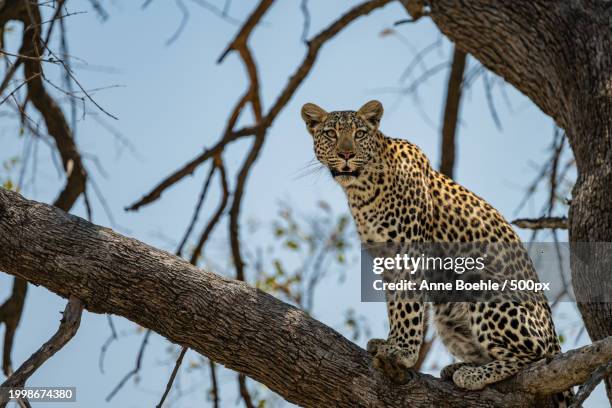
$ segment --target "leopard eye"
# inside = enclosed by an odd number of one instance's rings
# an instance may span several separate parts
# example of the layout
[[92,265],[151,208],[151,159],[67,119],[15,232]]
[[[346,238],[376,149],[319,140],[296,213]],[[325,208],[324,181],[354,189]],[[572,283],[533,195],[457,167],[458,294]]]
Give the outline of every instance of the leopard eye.
[[336,136],[336,131],[331,129],[324,131],[324,135],[329,138],[334,139]]
[[355,137],[356,139],[360,139],[366,136],[366,132],[362,130],[357,130],[355,133]]

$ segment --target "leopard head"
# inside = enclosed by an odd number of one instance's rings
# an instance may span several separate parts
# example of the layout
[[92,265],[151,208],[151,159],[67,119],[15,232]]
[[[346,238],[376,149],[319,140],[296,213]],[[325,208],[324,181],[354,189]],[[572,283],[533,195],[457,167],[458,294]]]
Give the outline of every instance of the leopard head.
[[315,155],[320,162],[329,169],[332,175],[337,182],[345,187],[353,183],[364,171],[370,165],[374,163],[382,145],[382,136],[378,131],[379,124],[383,113],[383,106],[379,101],[373,100],[368,102],[356,111],[336,111],[328,112],[315,104],[307,103],[302,107],[301,115],[306,124],[307,129],[313,138]]

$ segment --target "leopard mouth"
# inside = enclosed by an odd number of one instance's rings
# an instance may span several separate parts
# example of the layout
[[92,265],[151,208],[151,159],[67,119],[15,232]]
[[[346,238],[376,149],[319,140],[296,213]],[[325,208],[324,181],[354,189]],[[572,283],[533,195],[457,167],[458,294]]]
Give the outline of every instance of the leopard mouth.
[[358,177],[360,174],[360,170],[356,169],[357,170],[348,171],[342,170],[330,169],[330,171],[333,177],[345,176],[346,177]]

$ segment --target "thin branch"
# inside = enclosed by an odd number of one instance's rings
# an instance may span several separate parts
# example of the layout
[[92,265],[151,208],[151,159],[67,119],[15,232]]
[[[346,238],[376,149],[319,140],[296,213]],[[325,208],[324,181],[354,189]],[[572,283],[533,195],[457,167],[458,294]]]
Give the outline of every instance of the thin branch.
[[[43,364],[57,352],[63,348],[75,335],[79,326],[84,305],[77,297],[72,296],[66,306],[57,332],[46,342],[11,375],[5,381],[0,387],[1,389],[10,388],[18,388],[23,387],[30,376]],[[6,405],[6,395],[1,395],[1,404]]]
[[[48,45],[51,38],[51,35],[55,26],[56,21],[60,21],[61,24],[64,18],[77,14],[83,14],[81,13],[67,13],[63,15],[61,14],[66,0],[58,0],[55,6],[55,11],[53,17],[48,22],[50,22],[47,32],[46,36],[44,37],[43,46],[44,49]],[[42,22],[40,25],[46,24],[46,22]]]
[[181,19],[177,28],[172,36],[166,41],[165,45],[168,46],[175,42],[183,31],[186,26],[189,19],[189,12],[187,8],[182,0],[175,0],[177,7],[181,13]]
[[[423,68],[422,64],[424,59],[428,54],[442,46],[442,42],[439,36],[435,41],[425,47],[417,53],[401,75],[400,78],[400,82],[404,82],[411,75],[413,71],[417,66],[421,66]],[[425,71],[425,69],[422,70]]]
[[4,98],[0,101],[0,106],[4,104],[6,100],[12,97],[25,85],[30,81],[40,76],[40,73],[37,73],[26,79],[20,84],[10,93]]
[[99,360],[99,368],[101,373],[104,373],[104,358],[109,347],[112,342],[117,340],[118,336],[111,315],[107,315],[107,318],[111,333],[107,339],[102,346],[100,351]]
[[188,347],[183,347],[177,359],[174,367],[170,377],[160,401],[155,408],[161,408],[165,400],[171,389],[176,376],[181,365],[184,357],[187,351],[188,351]]
[[483,74],[483,80],[487,105],[489,108],[492,117],[497,129],[500,131],[502,130],[502,125],[494,103],[494,99],[492,93],[492,85],[489,79],[489,73],[485,71]]
[[5,328],[3,348],[2,370],[7,377],[12,371],[11,355],[16,331],[22,316],[25,299],[27,292],[27,282],[20,278],[15,278],[13,282],[13,287],[10,297],[0,307],[0,322],[5,323]]
[[598,368],[584,384],[580,387],[570,408],[580,408],[582,404],[588,397],[600,382],[606,377],[612,375],[612,362],[611,362]]
[[[23,59],[22,58],[18,58],[15,62],[10,65],[10,67],[6,73],[4,78],[1,84],[0,85],[0,94],[1,96],[4,92],[4,91],[10,82],[12,78],[21,64],[23,63]],[[4,51],[0,51],[1,54]]]
[[90,4],[91,3],[92,7],[96,12],[102,21],[106,21],[109,17],[108,13],[101,4],[99,0],[89,0]]
[[199,238],[198,242],[197,242],[190,258],[190,264],[197,265],[199,259],[203,248],[215,227],[221,218],[229,200],[229,188],[225,168],[219,156],[217,167],[219,169],[219,173],[222,195],[220,203],[217,209],[210,219]]
[[238,376],[239,391],[242,399],[243,399],[246,408],[255,408],[255,406],[252,401],[252,398],[249,392],[246,381],[247,380],[245,375],[240,373]]
[[272,4],[274,0],[261,0],[257,6],[244,23],[234,38],[221,54],[217,60],[218,64],[222,63],[226,56],[232,51],[236,51],[245,46],[251,33],[260,21],[263,15],[265,14]]
[[534,230],[547,229],[568,229],[568,221],[567,217],[543,217],[539,218],[527,218],[516,219],[510,222],[520,228]]
[[38,7],[28,7],[29,12],[23,14],[19,17],[24,24],[23,39],[20,54],[25,58],[24,62],[25,76],[32,78],[28,83],[28,98],[42,115],[49,134],[54,138],[57,149],[61,156],[67,179],[65,187],[55,201],[55,205],[66,211],[70,209],[80,194],[85,190],[86,174],[69,126],[61,109],[45,89],[42,79],[43,73],[40,56],[42,44],[38,27],[27,28],[30,23],[40,23],[40,12]]
[[52,50],[46,47],[50,54],[54,56],[57,60],[63,67],[66,73],[74,82],[80,89],[87,99],[93,104],[102,112],[113,119],[118,120],[118,117],[105,110],[102,106],[97,103],[89,93],[81,84],[73,73],[68,65],[64,60],[59,58],[54,54]]
[[[174,172],[163,180],[148,193],[136,202],[125,208],[125,211],[136,211],[142,207],[151,203],[159,199],[164,191],[195,171],[200,165],[221,152],[230,143],[242,137],[253,134],[253,131],[246,132],[242,133],[238,132],[233,132],[227,129],[223,137],[212,147],[206,150],[179,169]],[[248,96],[246,93],[238,102],[232,114],[233,123],[237,120],[240,112],[248,100]]]
[[301,37],[302,41],[306,43],[307,41],[309,30],[310,28],[311,18],[308,6],[308,0],[301,0],[300,3],[300,10],[303,16],[303,22],[302,33]]
[[181,240],[175,253],[179,256],[182,256],[182,252],[184,247],[192,232],[194,227],[197,222],[203,203],[208,191],[212,177],[216,168],[217,167],[213,165],[205,179],[202,190],[200,194],[193,213],[192,218]]
[[[249,101],[250,96],[248,92],[241,98],[230,115],[230,120],[225,130],[221,139],[212,147],[205,151],[163,180],[141,199],[127,207],[125,211],[134,211],[157,200],[164,191],[195,171],[201,164],[218,154],[229,144],[245,136],[253,136],[263,129],[269,128],[277,116],[287,104],[303,81],[310,72],[323,45],[356,19],[388,4],[392,0],[370,0],[362,3],[352,8],[309,41],[306,56],[290,77],[288,82],[266,115],[264,115],[260,123],[237,130],[233,130],[234,125],[245,104]],[[254,14],[247,21],[236,37],[221,55],[217,62],[221,62],[242,40],[238,39],[245,33],[249,33],[254,27]],[[264,12],[259,7],[265,6],[270,0],[261,3],[256,10],[257,14]]]
[[128,380],[137,374],[140,370],[144,354],[148,341],[151,331],[150,329],[146,329],[145,333],[138,352],[135,365],[133,369],[126,374],[122,379],[108,395],[105,399],[108,403],[125,384]]
[[216,365],[213,361],[209,359],[209,364],[211,380],[211,393],[213,405],[213,408],[219,408],[220,404],[219,390],[217,377],[216,370]]
[[224,5],[223,10],[205,0],[190,0],[194,3],[201,7],[206,9],[215,15],[219,17],[229,23],[236,25],[240,24],[240,21],[230,16],[229,13],[230,1],[228,0]]

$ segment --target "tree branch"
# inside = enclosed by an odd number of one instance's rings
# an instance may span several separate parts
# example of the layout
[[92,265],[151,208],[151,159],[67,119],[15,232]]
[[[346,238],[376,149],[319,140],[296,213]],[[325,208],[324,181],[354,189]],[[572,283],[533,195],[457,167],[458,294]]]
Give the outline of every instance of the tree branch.
[[[240,113],[251,97],[252,88],[245,93],[235,106],[221,138],[214,146],[206,150],[167,177],[139,200],[124,209],[128,211],[134,211],[159,199],[164,191],[194,172],[201,164],[224,151],[225,147],[234,141],[247,136],[260,135],[266,131],[289,101],[312,69],[322,47],[342,30],[358,18],[386,5],[392,0],[369,0],[361,3],[349,10],[307,42],[308,47],[304,58],[290,77],[287,83],[267,113],[254,125],[237,130],[233,129]],[[272,3],[268,0],[262,0],[240,30],[236,36],[219,58],[219,63],[233,50],[244,50],[248,36],[261,16]],[[255,142],[254,146],[262,142]]]
[[542,217],[540,218],[526,218],[516,219],[511,222],[514,225],[520,228],[525,229],[537,230],[544,229],[568,229],[568,222],[567,217]]
[[[40,113],[45,123],[47,130],[55,141],[56,147],[62,159],[66,176],[66,184],[53,204],[65,211],[69,211],[81,193],[85,193],[86,180],[87,176],[70,128],[60,107],[46,90],[43,84],[44,73],[42,68],[43,52],[52,30],[51,23],[44,43],[41,37],[41,25],[42,21],[38,4],[30,4],[26,2],[12,1],[0,8],[0,25],[4,26],[9,20],[20,20],[23,24],[23,37],[18,60],[11,66],[4,79],[0,88],[4,88],[19,66],[23,63],[28,93],[28,99]],[[14,282],[12,295],[0,308],[0,321],[6,324],[5,338],[3,349],[3,371],[7,376],[11,370],[11,353],[15,332],[22,315],[27,288],[26,282],[16,277]],[[52,23],[60,16],[61,8],[64,2],[59,2]]]
[[466,61],[466,53],[454,46],[452,63],[447,85],[447,91],[443,121],[441,149],[440,172],[452,178],[455,165],[456,151],[456,132],[458,123],[463,84],[463,78]]
[[35,371],[58,351],[73,338],[77,331],[79,326],[83,309],[83,303],[75,297],[71,296],[67,304],[57,332],[37,351],[27,360],[10,376],[6,380],[0,387],[4,391],[0,398],[0,406],[5,406],[9,396],[3,393],[8,388],[19,388],[24,387],[27,380]]
[[15,333],[21,319],[27,291],[27,281],[17,278],[13,282],[13,288],[10,296],[0,308],[0,322],[5,323],[5,331],[3,347],[2,370],[6,376],[10,375],[12,370],[11,353],[14,341]]
[[[609,338],[528,369],[507,386],[513,393],[490,387],[479,392],[460,391],[451,383],[427,375],[410,372],[408,384],[396,385],[372,368],[370,355],[330,328],[313,319],[304,312],[242,282],[229,279],[202,270],[175,256],[63,212],[49,205],[26,200],[15,193],[0,188],[0,268],[65,297],[78,296],[92,312],[117,314],[155,331],[173,342],[186,346],[262,383],[291,402],[304,406],[357,406],[420,407],[439,406],[442,400],[447,406],[466,407],[515,407],[534,406],[534,397],[523,390],[542,389],[559,391],[569,385],[584,382],[595,369],[612,358],[612,339]],[[564,380],[550,377],[553,372]]]

